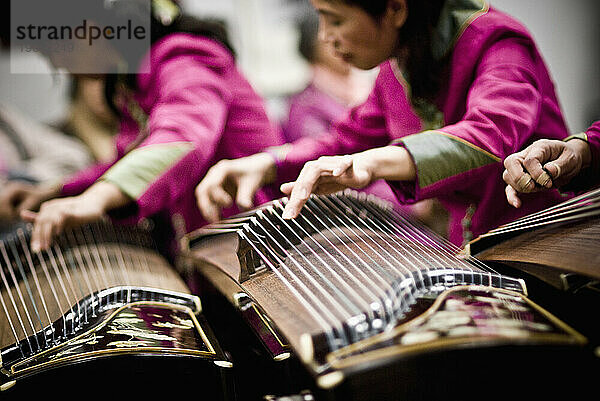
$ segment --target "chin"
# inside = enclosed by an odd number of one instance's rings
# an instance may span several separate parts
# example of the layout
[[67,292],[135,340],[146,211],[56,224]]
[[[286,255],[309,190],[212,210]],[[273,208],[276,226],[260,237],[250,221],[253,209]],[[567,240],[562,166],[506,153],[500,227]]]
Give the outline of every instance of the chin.
[[364,62],[354,61],[354,60],[349,64],[351,64],[355,67],[361,70],[370,70],[378,66],[379,66],[380,62],[375,63],[369,62]]

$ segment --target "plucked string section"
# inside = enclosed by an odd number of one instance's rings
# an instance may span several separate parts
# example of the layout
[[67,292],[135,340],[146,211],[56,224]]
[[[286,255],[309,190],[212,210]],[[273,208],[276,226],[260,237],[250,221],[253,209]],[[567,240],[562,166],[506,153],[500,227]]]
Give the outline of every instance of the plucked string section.
[[387,203],[376,198],[348,190],[342,193],[325,196],[311,196],[298,217],[291,220],[284,220],[281,215],[288,199],[277,200],[254,211],[206,228],[204,232],[237,232],[240,237],[253,251],[254,258],[240,257],[243,267],[252,266],[250,277],[268,270],[275,274],[321,328],[323,340],[331,351],[372,336],[393,327],[411,314],[418,298],[435,297],[447,289],[459,285],[482,285],[525,292],[524,284],[518,280],[502,276],[478,260],[464,255],[462,251]]
[[523,217],[511,222],[498,227],[479,237],[469,245],[472,252],[477,253],[503,240],[514,237],[522,233],[538,229],[542,229],[546,227],[562,225],[598,218],[600,215],[600,188],[582,194],[554,206],[532,214]]
[[181,280],[167,262],[157,251],[148,226],[117,226],[105,220],[70,229],[59,236],[48,249],[34,253],[30,247],[31,227],[20,228],[0,243],[0,347],[4,364],[19,357],[28,357],[71,338],[96,323],[109,311],[134,301],[158,299],[168,293],[189,292]]

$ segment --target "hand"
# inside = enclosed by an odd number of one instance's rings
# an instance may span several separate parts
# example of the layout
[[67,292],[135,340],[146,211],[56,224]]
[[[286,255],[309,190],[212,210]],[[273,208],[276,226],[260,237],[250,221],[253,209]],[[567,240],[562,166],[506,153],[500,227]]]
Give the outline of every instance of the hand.
[[320,194],[329,194],[348,188],[363,188],[375,181],[380,179],[393,180],[414,180],[416,176],[415,167],[406,149],[395,146],[388,146],[372,149],[351,155],[322,157],[317,160],[306,163],[295,182],[288,183],[281,185],[281,191],[290,196],[283,213],[283,218],[287,219],[294,218],[299,214],[302,207],[308,199],[311,193]]
[[574,139],[566,142],[555,140],[542,139],[537,141],[522,151],[509,156],[504,161],[505,170],[503,174],[503,179],[507,183],[506,192],[507,201],[516,208],[520,207],[522,203],[517,193],[529,193],[563,186],[572,180],[582,169],[589,165],[591,156],[588,144],[582,140]]
[[214,222],[220,219],[221,209],[232,205],[234,200],[241,209],[248,209],[252,207],[255,193],[263,186],[274,181],[276,172],[275,162],[272,156],[266,153],[260,153],[239,159],[227,160],[222,160],[210,168],[195,190],[197,204],[203,217],[210,222]]
[[97,182],[79,196],[55,199],[42,203],[38,213],[28,210],[21,211],[21,216],[24,220],[33,224],[31,243],[31,252],[38,252],[48,248],[51,244],[54,237],[60,234],[63,230],[102,219],[107,211],[122,206],[132,201],[113,184],[106,182]]
[[0,192],[0,220],[12,220],[17,219],[23,210],[37,210],[41,203],[52,198],[59,196],[60,192],[60,186],[56,185],[53,186],[35,185],[19,181],[9,181]]

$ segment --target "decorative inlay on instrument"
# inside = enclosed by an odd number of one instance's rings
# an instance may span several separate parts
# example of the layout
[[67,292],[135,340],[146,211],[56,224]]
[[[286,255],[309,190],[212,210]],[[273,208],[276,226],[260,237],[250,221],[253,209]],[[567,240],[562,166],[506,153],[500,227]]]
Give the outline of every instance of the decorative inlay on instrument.
[[199,230],[186,238],[190,251],[186,263],[195,263],[203,277],[240,309],[252,305],[265,316],[261,331],[266,326],[275,335],[281,334],[314,377],[318,388],[339,390],[345,399],[379,399],[376,395],[395,398],[413,383],[397,383],[392,387],[381,378],[395,369],[406,369],[416,355],[437,355],[441,351],[456,351],[465,348],[490,351],[513,346],[528,350],[547,347],[580,349],[586,343],[586,339],[528,299],[525,282],[503,275],[437,236],[380,200],[350,191],[341,194],[311,197],[297,219],[285,220],[281,217],[286,199],[275,201],[256,210]]
[[[148,230],[141,227],[114,226],[104,221],[70,230],[58,238],[48,250],[33,254],[29,246],[29,231],[20,229],[12,236],[0,242],[0,332],[1,364],[0,385],[5,389],[24,379],[43,380],[43,373],[85,362],[83,371],[94,366],[94,361],[111,357],[134,357],[138,356],[168,359],[169,356],[189,359],[184,365],[196,366],[200,374],[211,364],[214,377],[220,376],[220,370],[232,367],[216,342],[201,313],[200,298],[191,294],[183,281],[165,259],[155,250]],[[121,358],[118,364],[127,365]]]

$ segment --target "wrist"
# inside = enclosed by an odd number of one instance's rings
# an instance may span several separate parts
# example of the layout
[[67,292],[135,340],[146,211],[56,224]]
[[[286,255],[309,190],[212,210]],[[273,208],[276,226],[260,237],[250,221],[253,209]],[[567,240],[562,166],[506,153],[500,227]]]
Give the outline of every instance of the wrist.
[[63,182],[56,182],[52,183],[41,184],[38,188],[39,188],[41,200],[44,201],[56,198],[61,196],[62,192]]
[[591,151],[588,142],[582,139],[578,138],[574,138],[574,139],[567,142],[567,146],[571,148],[574,153],[581,156],[582,164],[582,169],[589,167],[591,164]]
[[103,213],[126,205],[131,202],[132,199],[123,192],[121,190],[117,185],[107,181],[98,181],[81,194],[81,198],[96,205],[99,210]]
[[379,148],[371,149],[361,153],[365,160],[365,169],[370,173],[373,182],[380,179],[391,181],[412,181],[416,179],[416,170],[413,162],[408,152],[405,148],[398,146],[387,146]]
[[250,163],[260,166],[261,170],[264,172],[262,184],[270,184],[275,182],[277,173],[276,160],[274,156],[269,152],[262,152],[251,156],[253,159]]

